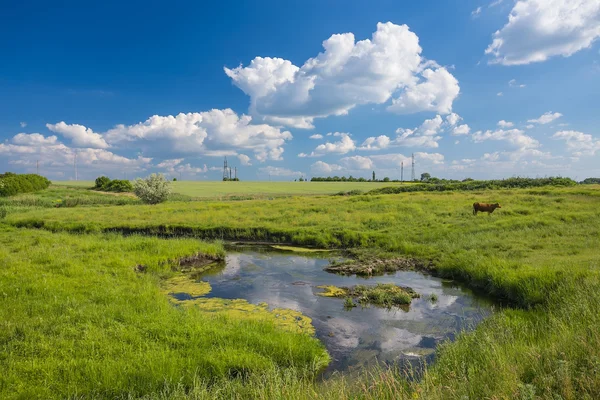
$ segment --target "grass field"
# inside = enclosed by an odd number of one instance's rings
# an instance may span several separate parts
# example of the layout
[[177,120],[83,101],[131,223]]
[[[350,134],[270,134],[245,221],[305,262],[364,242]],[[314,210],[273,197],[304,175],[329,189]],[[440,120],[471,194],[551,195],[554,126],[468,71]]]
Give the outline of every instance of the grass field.
[[[9,211],[3,222],[2,268],[14,268],[0,277],[1,286],[13,288],[4,301],[21,306],[20,318],[12,319],[6,310],[10,327],[23,320],[31,330],[38,326],[39,304],[52,297],[41,289],[47,280],[33,276],[37,264],[71,278],[94,272],[68,257],[82,257],[71,241],[87,243],[86,258],[106,254],[105,248],[123,248],[127,240],[151,240],[158,253],[167,252],[169,239],[123,238],[106,232],[192,236],[208,239],[249,239],[332,248],[352,248],[358,258],[406,255],[432,261],[435,275],[460,280],[514,307],[500,310],[473,331],[438,347],[436,363],[428,368],[421,382],[412,382],[393,370],[365,371],[361,377],[350,379],[338,376],[319,384],[278,359],[276,349],[272,359],[264,349],[264,367],[244,378],[220,380],[217,372],[210,386],[201,372],[196,380],[177,369],[169,370],[170,377],[181,375],[181,382],[156,383],[163,370],[153,373],[142,368],[138,378],[149,383],[129,392],[124,386],[112,397],[145,395],[149,398],[253,398],[478,399],[600,399],[600,250],[600,185],[588,185],[565,188],[517,189],[473,192],[407,193],[393,195],[311,196],[235,201],[168,202],[157,206],[130,205],[64,208],[21,208]],[[11,336],[0,336],[0,344],[6,349],[25,347],[31,351],[20,360],[28,372],[0,382],[0,388],[16,387],[31,390],[42,383],[43,363],[35,364],[38,355],[57,358],[56,351],[43,340],[38,343],[13,329]],[[132,252],[120,250],[104,263],[103,271],[132,265],[143,250],[132,245]],[[309,353],[297,353],[295,367],[305,368],[308,358],[322,359],[318,346],[314,348],[309,336],[304,339]],[[491,215],[472,216],[472,202],[499,202],[503,207]],[[99,358],[90,365],[89,378],[107,368],[108,359]],[[114,309],[100,309],[89,325],[102,324],[102,314],[112,318]],[[158,287],[156,275],[150,275],[144,287],[146,296]],[[167,321],[152,330],[157,337],[170,336]],[[35,243],[48,243],[38,255],[27,252]],[[257,349],[242,333],[236,338],[246,344],[251,354]],[[97,352],[110,351],[111,339],[102,339]],[[72,386],[63,387],[71,396],[81,376],[74,376]],[[80,266],[71,273],[61,273],[62,265]],[[128,322],[133,309],[126,307],[120,316]],[[111,277],[113,281],[129,282],[126,274]],[[185,251],[184,240],[178,239],[180,244],[170,251]],[[37,293],[36,300],[16,296],[25,293]],[[14,365],[0,356],[1,369]],[[132,351],[128,357],[144,359],[144,354]],[[186,313],[183,325],[197,323]],[[124,365],[116,363],[115,370],[128,371]],[[66,297],[71,291],[69,284],[62,289]],[[17,270],[28,271],[18,280]],[[137,332],[146,332],[138,320]],[[82,393],[90,385],[81,381]],[[54,277],[55,286],[65,277]],[[75,302],[72,307],[74,313],[81,307]],[[56,330],[69,329],[55,323]],[[31,280],[36,289],[27,291]],[[82,332],[79,324],[72,332]],[[169,345],[159,341],[158,348]]]
[[[343,191],[357,190],[366,191],[378,188],[399,185],[407,185],[411,183],[375,182],[269,182],[259,181],[251,182],[241,181],[237,182],[209,181],[177,181],[172,183],[172,189],[174,193],[200,198],[207,198],[241,196],[261,197],[270,196],[308,195],[323,194],[331,194]],[[95,184],[91,181],[59,181],[52,184],[58,186],[91,187]]]

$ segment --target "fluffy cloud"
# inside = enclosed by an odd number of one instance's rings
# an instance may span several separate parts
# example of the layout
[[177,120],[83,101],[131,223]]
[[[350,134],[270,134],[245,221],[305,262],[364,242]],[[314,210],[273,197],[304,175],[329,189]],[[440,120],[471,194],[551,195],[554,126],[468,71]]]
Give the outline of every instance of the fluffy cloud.
[[453,128],[452,135],[458,136],[459,135],[467,135],[470,133],[470,129],[469,125],[465,124],[463,124]]
[[594,139],[591,135],[576,131],[558,131],[551,138],[558,140],[564,140],[567,146],[567,150],[573,153],[573,155],[577,157],[587,155],[595,155],[596,151],[600,151],[600,139]]
[[393,99],[392,104],[387,109],[395,113],[404,114],[414,113],[422,111],[431,111],[446,114],[451,112],[454,99],[458,96],[460,89],[458,82],[455,77],[444,68],[439,68],[436,70],[426,69],[422,74],[424,81],[408,87],[397,99]]
[[250,157],[244,154],[240,154],[237,156],[242,166],[251,166]]
[[380,150],[388,147],[390,143],[390,138],[385,135],[381,135],[377,137],[370,137],[366,139],[363,143],[358,149],[361,150]]
[[292,170],[280,167],[266,166],[268,167],[265,167],[259,168],[259,172],[264,175],[266,175],[282,177],[297,176],[301,176],[303,172],[296,171],[292,171]]
[[11,143],[0,143],[0,154],[5,155],[10,164],[34,167],[38,161],[45,175],[64,175],[65,168],[71,172],[75,156],[77,154],[77,164],[79,172],[90,178],[103,174],[120,174],[125,171],[143,171],[149,167],[152,159],[145,157],[130,158],[118,155],[104,149],[88,148],[71,148],[57,141],[56,136],[45,137],[37,133],[31,134],[21,133],[12,138]]
[[311,139],[319,140],[317,139],[323,139],[323,135],[319,134],[314,134],[309,137]]
[[495,141],[505,141],[517,149],[530,149],[539,147],[540,143],[535,139],[527,135],[525,135],[523,130],[515,129],[505,130],[499,129],[494,131],[488,130],[484,132],[479,131],[474,133],[472,136],[472,140],[476,143],[478,143],[490,140]]
[[439,114],[435,118],[427,119],[418,127],[414,129],[408,129],[400,128],[396,130],[397,135],[396,139],[391,143],[394,145],[408,147],[422,147],[435,148],[439,147],[438,141],[442,138],[439,134],[442,128],[443,120]]
[[[265,124],[252,124],[252,117],[244,115],[239,116],[231,109],[218,110],[214,109],[206,112],[161,116],[155,115],[142,122],[130,126],[119,124],[101,136],[109,143],[116,146],[131,142],[143,144],[154,143],[156,148],[160,148],[161,152],[167,150],[173,153],[184,155],[192,153],[213,156],[238,155],[239,151],[252,151],[256,159],[261,162],[268,160],[280,160],[284,151],[283,146],[286,142],[292,139],[291,133]],[[81,125],[65,125],[66,129],[92,132]]]
[[54,136],[45,137],[38,133],[27,134],[25,133],[19,133],[13,137],[12,142],[15,144],[25,146],[35,146],[54,145],[58,143],[57,137],[53,135]]
[[317,161],[311,165],[311,172],[314,174],[330,174],[336,171],[339,171],[343,169],[340,165],[334,164],[329,164],[322,161]]
[[496,124],[501,128],[510,128],[514,126],[515,125],[511,122],[503,120],[501,120]]
[[344,166],[349,170],[369,170],[373,168],[373,161],[369,157],[357,156],[350,156],[352,157],[347,157],[340,159],[340,163]]
[[537,119],[533,119],[526,121],[530,123],[547,124],[561,117],[562,115],[563,114],[557,112],[553,113],[550,111],[545,113]]
[[377,30],[371,38],[356,42],[353,33],[335,34],[323,42],[324,51],[313,58],[308,59],[301,67],[294,66],[290,61],[279,58],[255,57],[248,66],[224,69],[235,85],[250,96],[250,113],[261,117],[268,122],[303,128],[311,128],[314,118],[347,114],[353,107],[363,104],[381,104],[387,102],[394,94],[399,93],[389,111],[404,113],[432,110],[448,114],[459,91],[458,82],[446,69],[422,59],[418,36],[405,25],[396,25],[389,22],[377,24]]
[[501,29],[494,33],[493,41],[484,52],[492,57],[489,63],[499,63],[505,65],[518,65],[544,61],[553,56],[570,56],[576,52],[589,47],[600,35],[600,2],[596,0],[518,0],[510,13],[508,23]]
[[345,154],[356,149],[356,143],[349,137],[351,136],[347,133],[334,132],[336,133],[329,133],[328,136],[333,136],[342,138],[336,142],[327,142],[323,144],[318,145],[315,149],[311,154],[300,153],[298,156],[302,158],[303,157],[317,157],[322,156],[326,154]]
[[102,135],[94,132],[90,128],[77,124],[73,124],[69,125],[64,122],[60,122],[56,124],[46,124],[47,129],[60,134],[64,137],[69,138],[74,147],[83,147],[100,149],[104,149],[109,147],[108,143],[105,140]]
[[175,159],[165,160],[155,166],[158,168],[160,168],[171,169],[183,162],[185,160],[182,158],[178,159]]

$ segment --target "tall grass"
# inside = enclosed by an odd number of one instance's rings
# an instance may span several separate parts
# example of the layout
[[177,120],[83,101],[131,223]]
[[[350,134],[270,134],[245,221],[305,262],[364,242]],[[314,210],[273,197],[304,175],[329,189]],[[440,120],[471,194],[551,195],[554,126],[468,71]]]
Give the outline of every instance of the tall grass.
[[[174,307],[159,289],[159,277],[171,273],[171,264],[164,262],[198,252],[215,255],[223,252],[221,245],[189,240],[166,240],[134,236],[125,238],[117,235],[91,235],[81,236],[15,229],[0,225],[0,372],[0,399],[125,398],[160,392],[172,384],[190,388],[197,379],[215,384],[223,379],[245,376],[252,373],[269,374],[279,368],[293,367],[300,373],[313,373],[327,358],[324,348],[317,340],[305,334],[282,331],[269,322],[246,319],[242,316],[234,319],[218,312],[210,313]],[[147,265],[145,274],[133,271],[136,264]]]
[[[273,351],[275,361],[257,365],[274,365],[223,381],[210,376],[224,376],[217,367],[215,374],[187,374],[175,368],[170,375],[162,369],[155,374],[170,377],[160,385],[129,392],[131,396],[143,395],[147,398],[196,398],[393,399],[591,399],[600,398],[600,253],[597,249],[600,232],[600,191],[597,185],[583,187],[522,189],[336,197],[328,196],[234,202],[172,202],[157,206],[92,207],[65,209],[35,209],[6,215],[5,223],[22,228],[36,227],[55,232],[64,243],[70,236],[60,232],[91,232],[95,246],[80,257],[91,256],[104,247],[102,232],[115,232],[198,236],[209,238],[267,240],[325,247],[353,247],[382,256],[402,254],[431,261],[436,275],[461,280],[516,307],[501,309],[470,333],[461,334],[456,341],[443,344],[438,348],[435,364],[427,368],[420,381],[408,380],[402,370],[363,371],[359,376],[338,376],[323,382],[316,381],[277,358],[277,344]],[[472,216],[471,206],[474,201],[502,203],[502,208],[492,215]],[[21,269],[25,267],[17,260],[30,257],[24,253],[34,246],[31,241],[22,240],[23,248],[0,251]],[[253,347],[249,329],[234,339]],[[167,335],[171,326],[166,323],[152,331],[160,337]],[[49,232],[24,230],[33,238],[53,237]],[[270,360],[271,344],[263,343],[264,356]],[[27,315],[35,318],[41,314],[33,308]],[[26,280],[11,286],[27,288]],[[42,354],[45,346],[30,345]],[[68,254],[81,254],[80,249]],[[61,257],[67,250],[60,248]]]

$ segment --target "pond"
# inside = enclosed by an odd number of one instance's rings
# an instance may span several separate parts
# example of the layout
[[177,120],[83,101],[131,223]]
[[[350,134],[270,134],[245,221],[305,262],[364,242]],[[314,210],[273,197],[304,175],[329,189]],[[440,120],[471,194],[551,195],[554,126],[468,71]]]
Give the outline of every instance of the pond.
[[[207,297],[230,299],[244,299],[253,304],[264,302],[271,308],[288,308],[301,312],[311,318],[318,338],[324,343],[333,359],[325,374],[335,371],[352,371],[378,362],[388,364],[409,363],[413,365],[432,360],[436,345],[441,341],[453,339],[458,332],[472,328],[492,312],[493,303],[451,282],[413,271],[399,271],[393,274],[366,278],[333,274],[323,271],[333,256],[328,253],[313,253],[309,254],[275,251],[267,247],[236,247],[229,251],[224,264],[201,275],[200,279],[209,282],[212,288]],[[345,309],[344,299],[319,296],[319,285],[347,286],[378,283],[392,283],[413,288],[421,297],[413,300],[409,307],[388,309],[371,306]],[[179,300],[191,299],[189,295],[179,293],[175,295]],[[438,298],[432,302],[431,295]]]

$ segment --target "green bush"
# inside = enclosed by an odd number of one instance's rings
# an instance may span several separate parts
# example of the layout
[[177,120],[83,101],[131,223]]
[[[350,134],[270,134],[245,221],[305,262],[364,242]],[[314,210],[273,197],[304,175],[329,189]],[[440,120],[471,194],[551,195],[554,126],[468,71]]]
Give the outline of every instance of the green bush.
[[137,178],[134,182],[134,192],[145,204],[156,204],[161,203],[167,200],[170,194],[170,182],[168,182],[162,174],[153,174],[144,179]]
[[4,174],[0,174],[0,197],[12,196],[17,194],[24,193],[33,192],[45,189],[52,183],[45,177],[35,174],[16,174],[8,172]]
[[111,192],[133,192],[133,186],[130,181],[126,180],[113,180],[108,183],[103,189],[103,190]]
[[105,187],[111,182],[110,178],[109,178],[105,176],[101,176],[101,177],[96,178],[94,188],[99,189],[101,189]]
[[586,178],[580,183],[583,184],[600,184],[600,178]]

